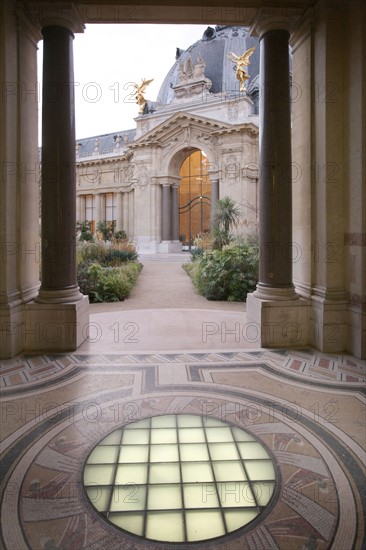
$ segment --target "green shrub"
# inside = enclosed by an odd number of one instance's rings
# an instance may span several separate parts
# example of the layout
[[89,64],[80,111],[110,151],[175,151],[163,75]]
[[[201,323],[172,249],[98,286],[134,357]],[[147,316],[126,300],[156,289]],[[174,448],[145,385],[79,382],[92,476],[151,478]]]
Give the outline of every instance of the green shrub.
[[131,250],[121,250],[113,248],[109,248],[105,256],[103,261],[104,265],[111,266],[117,266],[125,262],[132,261],[136,261],[138,257],[137,251]]
[[128,297],[134,285],[143,265],[136,263],[127,263],[118,267],[103,267],[97,263],[90,263],[90,261],[79,262],[77,274],[81,293],[89,295],[90,302],[110,302],[121,301]]
[[212,248],[220,250],[225,246],[229,245],[234,239],[232,231],[240,221],[240,210],[238,205],[231,198],[226,196],[216,202],[214,209],[211,237],[212,241]]
[[106,302],[122,301],[129,296],[132,289],[132,285],[125,272],[119,268],[112,268],[102,268],[102,272],[96,290],[97,301]]
[[93,241],[94,237],[92,232],[91,229],[91,223],[88,221],[84,221],[82,222],[77,222],[77,231],[79,234],[79,241]]
[[192,261],[194,261],[202,257],[204,250],[201,248],[198,247],[193,249],[192,248],[191,253],[190,251]]
[[136,261],[138,257],[134,244],[128,241],[123,243],[119,243],[112,246],[103,243],[87,242],[79,243],[77,247],[77,263],[85,262],[92,263],[98,263],[104,266],[118,266],[126,262]]
[[103,263],[105,257],[107,253],[107,246],[103,244],[92,242],[77,243],[77,251],[76,255],[77,263],[78,264],[85,262],[94,263]]
[[115,231],[115,227],[116,223],[114,219],[113,221],[102,220],[97,223],[97,232],[101,237],[104,242],[111,241],[113,237]]
[[126,232],[123,230],[117,230],[119,231],[115,231],[112,238],[112,242],[120,243],[121,242],[126,241],[128,240],[128,236]]
[[207,251],[198,259],[187,266],[186,269],[192,278],[194,284],[200,294],[211,300],[245,301],[248,292],[255,290],[258,276],[258,246],[254,243],[245,243],[237,241],[219,250],[215,250]]

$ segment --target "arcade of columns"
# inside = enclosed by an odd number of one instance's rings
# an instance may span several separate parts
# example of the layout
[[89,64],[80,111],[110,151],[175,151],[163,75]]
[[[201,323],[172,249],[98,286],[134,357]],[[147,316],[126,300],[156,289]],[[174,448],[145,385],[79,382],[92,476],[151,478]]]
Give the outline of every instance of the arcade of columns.
[[[272,10],[260,9],[252,22],[252,32],[260,37],[261,58],[260,153],[260,240],[261,252],[259,282],[256,291],[247,298],[247,320],[261,326],[261,346],[289,346],[294,341],[297,345],[312,344],[326,351],[339,351],[347,348],[359,357],[365,353],[364,334],[364,316],[354,309],[348,315],[343,266],[328,265],[317,268],[316,275],[301,281],[308,264],[295,265],[300,282],[298,294],[294,290],[293,259],[290,251],[292,240],[292,213],[298,209],[298,203],[292,205],[293,183],[288,168],[293,165],[292,151],[298,154],[304,144],[296,137],[296,150],[291,145],[290,89],[288,54],[290,36],[294,50],[299,49],[298,58],[306,56],[312,23],[309,11],[302,20],[302,10]],[[42,157],[42,259],[41,286],[37,292],[35,283],[25,300],[21,290],[5,312],[1,318],[8,324],[2,335],[6,357],[22,351],[76,349],[86,337],[83,327],[88,323],[88,298],[80,294],[77,286],[75,252],[76,197],[75,182],[75,140],[73,82],[73,32],[83,32],[83,25],[73,5],[71,18],[63,19],[59,13],[39,21],[44,43]],[[315,188],[311,216],[315,222],[314,229],[325,243],[331,238],[338,243],[339,236],[334,229],[334,217],[342,206],[342,189],[339,183],[331,189],[327,180],[323,187]],[[322,58],[306,60],[314,65],[314,70],[319,76],[324,68],[327,73],[321,78],[338,78],[336,35],[339,28],[326,18],[325,2],[320,2],[314,47],[325,48]],[[314,145],[317,162],[331,162],[340,146],[334,106],[317,104]],[[166,242],[178,240],[177,227],[177,208],[170,207],[177,204],[178,190],[174,182],[162,181],[162,240]],[[25,30],[32,39],[34,51],[37,37],[26,14],[6,14],[11,23],[13,17],[20,19]],[[42,326],[52,322],[63,327],[57,338],[43,338]],[[295,103],[293,115],[294,131],[298,122],[302,132],[306,125]],[[22,340],[16,327],[20,320],[25,326],[26,338]],[[328,339],[330,325],[334,328],[337,338]],[[295,53],[293,71],[299,70]],[[63,89],[62,95],[52,94],[55,89]],[[328,43],[320,44],[327,31]],[[333,212],[327,207],[329,200],[335,208]],[[334,144],[327,141],[334,131]],[[14,265],[14,270],[19,280],[19,269]],[[10,289],[9,272],[5,282]],[[357,13],[349,16],[356,23]],[[318,211],[322,203],[326,214]],[[300,195],[305,193],[304,189],[299,189]]]

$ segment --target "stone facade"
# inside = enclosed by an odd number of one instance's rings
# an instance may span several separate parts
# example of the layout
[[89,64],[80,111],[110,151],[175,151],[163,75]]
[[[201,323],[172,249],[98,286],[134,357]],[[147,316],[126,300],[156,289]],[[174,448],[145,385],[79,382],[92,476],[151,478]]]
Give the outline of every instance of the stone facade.
[[[212,105],[205,105],[208,112],[203,114],[194,111],[203,111],[202,106],[193,104],[181,105],[174,114],[157,113],[137,117],[136,139],[124,146],[122,155],[118,150],[106,155],[91,156],[83,159],[77,156],[77,185],[78,221],[88,220],[87,201],[93,196],[94,210],[92,219],[95,226],[98,221],[109,218],[106,212],[106,197],[113,193],[114,215],[117,230],[123,229],[137,242],[140,252],[146,253],[167,250],[166,241],[172,241],[171,227],[168,231],[167,239],[163,239],[162,229],[164,213],[162,209],[163,185],[179,187],[181,165],[187,156],[195,150],[202,150],[208,158],[208,170],[211,182],[218,182],[220,196],[230,196],[242,207],[243,217],[239,232],[255,232],[257,227],[258,175],[258,116],[252,114],[251,100],[244,98],[224,102],[213,97]],[[241,124],[233,125],[228,119],[233,109],[241,112]],[[169,208],[168,216],[179,207],[177,203]],[[151,129],[144,133],[141,127],[148,124]],[[168,246],[169,250],[178,250],[179,246]]]
[[[241,233],[256,233],[258,221],[258,135],[259,117],[250,96],[238,90],[227,90],[228,84],[215,93],[211,93],[212,81],[205,76],[205,62],[199,53],[194,64],[190,53],[185,60],[177,59],[178,71],[176,85],[171,85],[175,95],[170,103],[157,105],[150,111],[148,101],[144,113],[137,117],[135,131],[122,131],[113,137],[114,147],[107,147],[112,141],[112,135],[80,140],[77,144],[77,181],[78,221],[91,221],[94,229],[100,220],[115,221],[116,229],[125,231],[136,241],[140,252],[147,253],[182,250],[178,236],[173,234],[171,218],[179,216],[179,205],[173,190],[175,185],[179,196],[180,169],[183,162],[193,151],[202,151],[207,158],[210,181],[215,188],[215,198],[230,196],[242,209],[242,219],[237,231]],[[163,186],[169,186],[168,206],[163,208]],[[107,201],[113,204],[113,219],[106,207]],[[93,204],[92,218],[88,219],[88,202]],[[94,149],[89,146],[92,139],[96,141]],[[166,225],[167,234],[163,236],[163,225]]]

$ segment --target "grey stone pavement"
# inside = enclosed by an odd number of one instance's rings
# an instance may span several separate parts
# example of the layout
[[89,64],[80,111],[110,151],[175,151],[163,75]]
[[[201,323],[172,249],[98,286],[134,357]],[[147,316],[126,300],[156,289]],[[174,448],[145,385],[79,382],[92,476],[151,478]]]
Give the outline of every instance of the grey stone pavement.
[[90,319],[92,326],[91,337],[78,350],[82,353],[98,353],[107,349],[111,352],[145,352],[231,350],[259,347],[259,335],[255,335],[255,327],[247,333],[246,324],[245,303],[233,302],[209,301],[197,293],[190,278],[181,266],[191,258],[187,252],[182,254],[151,255],[141,256],[140,261],[144,266],[130,298],[122,302],[97,304],[90,304]]

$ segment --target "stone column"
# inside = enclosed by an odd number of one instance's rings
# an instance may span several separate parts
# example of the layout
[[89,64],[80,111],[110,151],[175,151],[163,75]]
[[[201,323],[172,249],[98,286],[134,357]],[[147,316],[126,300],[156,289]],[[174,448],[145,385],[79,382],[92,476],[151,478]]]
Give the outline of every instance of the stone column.
[[162,186],[162,241],[165,242],[171,241],[171,191],[170,184],[164,183]]
[[75,233],[76,229],[76,185],[75,162],[75,132],[73,74],[73,34],[68,28],[54,25],[43,28],[42,32],[44,40],[43,74],[42,137],[42,211],[41,215],[42,253],[42,268],[41,287],[36,301],[47,303],[62,303],[78,301],[82,298],[78,288],[76,277]]
[[261,119],[259,201],[260,218],[259,223],[260,249],[259,280],[256,295],[265,299],[292,299],[296,297],[292,282],[292,190],[291,167],[291,125],[290,102],[289,41],[289,32],[284,29],[273,29],[263,34],[260,39],[261,57],[260,75],[261,79],[260,113]]
[[77,211],[77,220],[78,222],[82,222],[85,221],[85,195],[78,195],[76,199]]
[[75,350],[87,336],[88,312],[88,297],[81,294],[78,287],[76,272],[76,182],[73,48],[73,30],[83,30],[83,25],[78,23],[77,12],[73,11],[71,20],[63,20],[59,15],[47,13],[47,21],[41,23],[44,42],[43,67],[42,146],[42,201],[41,224],[42,261],[41,287],[35,302],[27,306],[25,319],[26,333],[26,350]]
[[176,253],[181,252],[182,246],[179,237],[179,184],[180,178],[171,176],[160,176],[155,178],[155,181],[160,183],[161,191],[161,241],[158,245],[158,251],[161,253]]
[[124,192],[122,195],[123,212],[122,215],[122,228],[128,235],[129,233],[129,192]]
[[1,256],[0,269],[0,358],[9,358],[21,352],[24,348],[24,305],[37,297],[39,287],[40,251],[39,228],[39,163],[37,143],[38,131],[37,43],[41,38],[39,26],[30,15],[29,7],[17,2],[1,3],[0,35],[2,98],[0,102],[0,154],[2,171],[0,181]]
[[171,234],[172,238],[172,241],[179,242],[179,184],[173,184],[171,188],[171,226],[172,230]]
[[216,204],[219,199],[219,179],[220,178],[211,176],[210,178],[211,186],[211,224],[213,221],[213,217]]
[[94,196],[95,203],[94,210],[95,230],[97,230],[97,225],[100,220],[101,222],[101,195],[102,194],[98,193]]
[[129,192],[128,203],[128,234],[131,238],[135,237],[135,190],[133,189]]
[[123,196],[121,192],[117,192],[116,194],[115,192],[116,210],[116,231],[118,231],[122,230],[123,226]]
[[259,236],[260,249],[259,280],[256,291],[247,297],[247,319],[259,324],[261,345],[272,347],[292,344],[301,345],[308,342],[308,305],[301,302],[295,292],[292,280],[292,224],[291,131],[289,51],[289,30],[293,21],[289,14],[276,16],[276,11],[263,9],[260,11],[252,31],[260,36],[260,86],[261,92],[259,109],[260,115],[260,133]]

